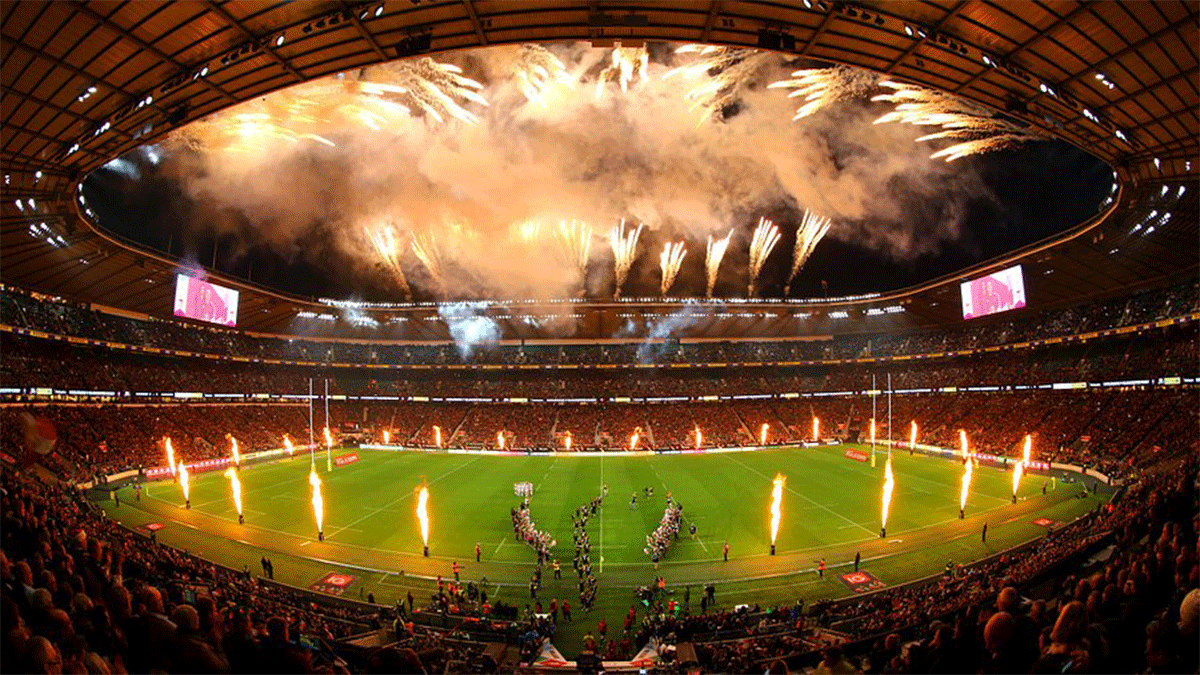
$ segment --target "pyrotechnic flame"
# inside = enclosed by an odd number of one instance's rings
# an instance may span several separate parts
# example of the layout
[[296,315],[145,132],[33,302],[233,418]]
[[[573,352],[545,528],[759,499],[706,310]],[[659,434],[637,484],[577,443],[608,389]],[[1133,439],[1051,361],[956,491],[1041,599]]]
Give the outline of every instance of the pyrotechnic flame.
[[499,450],[504,450],[506,446],[505,436],[503,431],[499,431],[496,436],[497,440],[497,446]]
[[943,130],[917,138],[917,142],[943,139],[957,141],[952,145],[933,153],[930,158],[943,158],[948,162],[967,156],[996,150],[1009,149],[1031,141],[1046,140],[1043,136],[995,115],[992,111],[954,96],[913,85],[891,81],[883,81],[878,84],[893,91],[875,96],[870,100],[895,104],[894,110],[876,119],[875,124],[897,122],[918,126],[938,126]]
[[179,483],[181,487],[185,502],[190,498],[190,482],[189,473],[183,460],[180,460],[178,464],[178,469]]
[[325,444],[326,444],[327,448],[331,449],[333,445],[333,438],[329,427],[325,426],[322,431]]
[[696,449],[700,449],[703,444],[703,437],[702,433],[700,429],[697,424],[694,429],[695,445]]
[[791,75],[792,79],[779,81],[769,84],[768,88],[794,89],[788,94],[789,98],[803,98],[804,102],[795,113],[793,120],[798,120],[811,115],[835,102],[849,98],[865,95],[877,83],[877,75],[864,70],[843,66],[836,66],[829,68],[796,70]]
[[770,509],[771,523],[770,521],[771,537],[771,544],[775,544],[782,514],[782,501],[783,491],[786,481],[786,477],[781,474],[777,474],[773,481],[772,496],[772,501]]
[[629,444],[630,450],[635,450],[638,444],[643,429],[639,426],[634,430],[629,439]]
[[683,260],[687,252],[684,246],[684,242],[666,242],[660,257],[660,267],[662,275],[660,287],[660,294],[665,297],[673,284],[679,272]]
[[385,445],[390,444],[390,431],[385,429],[383,432],[383,441]]
[[514,75],[517,80],[519,89],[529,102],[537,104],[543,108],[548,107],[546,93],[554,86],[574,87],[574,81],[561,60],[543,46],[534,44],[525,44],[520,47],[514,67]]
[[428,510],[428,492],[427,487],[423,484],[419,489],[417,497],[416,516],[419,522],[424,545],[428,545],[430,525]]
[[539,243],[541,239],[541,222],[534,219],[528,219],[509,224],[509,234],[511,240],[531,245]]
[[602,70],[597,78],[595,97],[596,101],[602,97],[605,85],[612,80],[618,82],[623,92],[628,90],[630,86],[639,76],[643,82],[648,78],[648,53],[645,47],[618,47],[614,48],[611,54],[611,64]]
[[227,438],[230,440],[231,446],[232,464],[235,466],[240,466],[240,460],[239,445],[237,439],[230,434],[227,434]]
[[320,479],[314,465],[310,469],[308,481],[312,489],[312,495],[311,500],[316,526],[319,533],[323,531],[323,499]]
[[563,439],[564,448],[566,451],[570,451],[572,446],[572,435],[569,431],[564,434]]
[[236,510],[239,516],[243,514],[241,484],[238,475],[238,471],[233,467],[229,467],[224,471],[224,476],[230,479],[233,499]]
[[283,438],[283,443],[288,455],[294,455],[294,446],[292,441],[288,435],[284,433]]
[[564,220],[559,222],[558,226],[555,231],[555,237],[567,263],[575,267],[582,277],[586,277],[587,268],[592,241],[592,229],[587,223],[576,220]]
[[614,257],[614,275],[615,279],[614,298],[619,298],[621,290],[637,253],[637,244],[645,225],[639,224],[637,228],[626,232],[625,222],[623,218],[619,225],[611,228],[609,238],[610,244]]
[[675,55],[696,54],[700,57],[685,65],[672,69],[663,75],[663,80],[678,76],[693,81],[699,81],[684,94],[692,110],[701,109],[703,113],[698,123],[721,118],[723,111],[737,104],[741,93],[752,80],[754,75],[771,56],[770,52],[761,52],[755,49],[737,48],[708,45],[687,44],[675,49]]
[[1026,435],[1024,439],[1023,456],[1021,461],[1015,463],[1013,475],[1013,497],[1017,495],[1019,484],[1023,475],[1025,467],[1029,464],[1030,460],[1032,443],[1031,435]]
[[411,241],[411,249],[424,266],[440,292],[445,295],[445,287],[441,254],[435,237],[431,232],[414,236]]
[[409,286],[400,261],[401,245],[395,230],[390,224],[372,232],[364,226],[364,231],[376,252],[387,268],[391,271],[396,282],[406,299],[411,299],[411,290]]
[[732,229],[724,238],[716,239],[710,233],[708,237],[706,253],[706,297],[711,298],[717,278],[720,265],[733,233]]
[[760,439],[760,445],[766,445],[768,435],[769,427],[769,423],[763,423],[760,428],[759,441]]
[[451,64],[439,63],[428,57],[395,62],[380,70],[391,71],[394,83],[408,91],[409,101],[415,108],[439,123],[443,123],[449,117],[468,124],[476,124],[480,119],[464,107],[460,101],[467,101],[484,106],[488,105],[486,98],[478,92],[483,89],[483,84],[462,75],[462,69]]
[[164,444],[167,461],[168,466],[172,475],[176,475],[175,458],[172,442],[169,436],[164,436]]
[[359,126],[378,131],[396,129],[416,111],[429,120],[440,123],[453,118],[473,125],[479,119],[462,105],[467,102],[484,106],[488,103],[480,91],[483,85],[462,75],[459,68],[424,57],[395,62],[361,71],[360,77],[369,79],[332,79],[307,83],[266,98],[247,102],[185,127],[170,136],[167,142],[205,151],[258,152],[267,147],[263,142],[277,139],[296,144],[310,141],[329,146],[335,146],[334,141],[315,133],[319,129],[342,126]]
[[818,417],[814,416],[812,419],[812,431],[813,441],[815,442],[820,440],[820,421]]
[[442,446],[442,431],[440,426],[434,424],[433,428],[435,439],[435,443],[436,447],[441,448]]
[[832,223],[830,219],[814,215],[811,211],[806,210],[800,225],[797,230],[791,271],[783,293],[787,295],[790,291],[790,285],[802,267],[809,258],[817,245],[826,234]]
[[918,426],[915,420],[912,420],[910,426],[910,448],[915,448],[917,438],[918,430]]
[[886,529],[895,482],[892,467],[892,457],[890,451],[885,466],[885,478],[883,486],[883,492],[881,510],[881,520],[882,527]]
[[771,220],[761,217],[759,223],[754,232],[750,248],[749,278],[748,287],[748,297],[753,297],[756,293],[757,280],[763,265],[780,238],[778,227],[774,225]]
[[969,492],[973,471],[973,464],[969,451],[967,436],[965,430],[959,430],[961,451],[964,462],[964,472],[961,480],[960,501],[960,511],[965,509]]

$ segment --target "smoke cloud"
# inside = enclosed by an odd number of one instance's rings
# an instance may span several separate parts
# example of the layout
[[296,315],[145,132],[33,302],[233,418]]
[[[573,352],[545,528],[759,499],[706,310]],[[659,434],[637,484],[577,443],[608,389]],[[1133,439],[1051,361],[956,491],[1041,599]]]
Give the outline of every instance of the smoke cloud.
[[464,361],[469,360],[473,352],[478,348],[493,346],[501,339],[501,331],[497,322],[485,315],[486,305],[482,303],[458,302],[460,303],[443,303],[438,306],[438,313],[446,325]]
[[[612,295],[612,257],[603,235],[622,218],[647,225],[629,283],[658,288],[656,255],[666,239],[684,239],[691,250],[673,290],[683,296],[704,294],[703,246],[707,235],[737,230],[732,247],[745,247],[757,216],[770,212],[786,236],[772,257],[789,255],[796,226],[805,208],[834,220],[828,236],[876,249],[897,260],[911,260],[958,236],[966,200],[979,198],[985,189],[971,168],[928,159],[930,148],[913,142],[922,131],[901,125],[871,124],[883,108],[863,101],[844,101],[794,123],[795,100],[766,84],[786,77],[800,63],[772,53],[741,69],[732,98],[727,90],[716,118],[686,95],[709,76],[702,72],[662,76],[689,58],[664,45],[651,45],[648,68],[623,91],[617,81],[606,82],[596,98],[597,78],[610,61],[611,50],[566,43],[542,48],[498,47],[437,57],[461,68],[461,77],[479,81],[487,106],[461,97],[456,101],[479,121],[475,125],[438,112],[436,99],[401,99],[407,113],[394,105],[361,113],[364,124],[327,111],[357,95],[363,82],[406,82],[402,62],[310,83],[225,112],[184,131],[162,150],[188,196],[212,209],[214,226],[234,228],[246,243],[267,244],[280,253],[320,260],[325,251],[305,249],[306,242],[327,240],[362,263],[359,272],[387,276],[365,232],[391,225],[404,245],[399,256],[405,275],[420,294],[453,299],[602,296]],[[295,108],[303,111],[311,137],[289,138],[261,134],[231,150],[212,140],[244,109],[275,119],[296,119]],[[586,275],[563,257],[552,231],[560,220],[586,220],[595,236]],[[467,305],[454,304],[442,315],[460,327],[460,349],[494,340],[487,321]],[[563,64],[563,77],[539,81],[540,100],[528,98],[530,54],[544,62],[547,50]],[[435,271],[414,256],[408,242],[417,234],[432,244],[441,263]],[[732,254],[720,274],[745,288],[745,268]],[[517,232],[518,223],[541,223],[534,234]]]

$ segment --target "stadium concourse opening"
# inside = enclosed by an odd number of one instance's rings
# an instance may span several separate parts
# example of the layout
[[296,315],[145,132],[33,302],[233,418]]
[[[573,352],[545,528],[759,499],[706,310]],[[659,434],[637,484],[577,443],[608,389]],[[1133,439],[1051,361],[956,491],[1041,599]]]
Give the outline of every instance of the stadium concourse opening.
[[3,17],[0,292],[0,590],[3,672],[1198,672],[1200,605],[1197,522],[1200,295],[1197,12],[1194,3],[1031,3],[661,2],[434,3],[393,1],[259,4],[6,2]]

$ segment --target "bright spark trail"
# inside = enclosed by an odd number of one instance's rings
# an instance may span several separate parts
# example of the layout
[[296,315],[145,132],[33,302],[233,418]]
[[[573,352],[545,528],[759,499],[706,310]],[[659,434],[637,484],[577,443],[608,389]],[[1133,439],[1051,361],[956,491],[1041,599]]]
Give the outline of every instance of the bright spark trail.
[[761,217],[754,233],[750,248],[750,258],[748,274],[748,297],[755,297],[757,289],[757,282],[764,263],[781,237],[777,226],[773,224],[771,220]]

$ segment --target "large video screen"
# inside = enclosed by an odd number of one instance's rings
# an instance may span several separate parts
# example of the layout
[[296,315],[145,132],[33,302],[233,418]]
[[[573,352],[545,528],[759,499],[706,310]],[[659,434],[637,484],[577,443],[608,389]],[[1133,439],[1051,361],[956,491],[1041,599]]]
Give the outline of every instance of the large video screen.
[[964,319],[970,319],[1025,307],[1026,299],[1022,267],[1019,265],[976,279],[961,283],[962,310]]
[[174,315],[232,327],[236,326],[239,292],[233,289],[223,287],[184,275],[176,275],[176,284],[174,306]]

